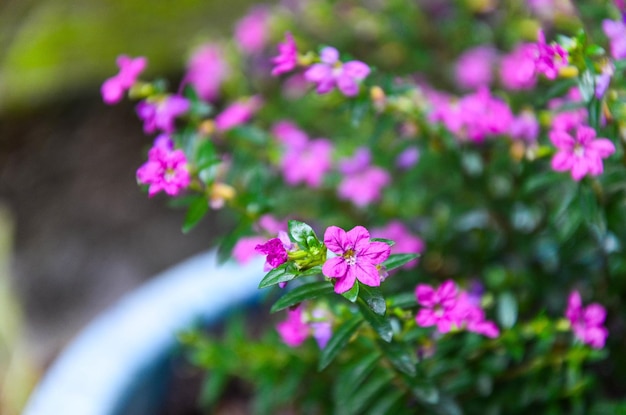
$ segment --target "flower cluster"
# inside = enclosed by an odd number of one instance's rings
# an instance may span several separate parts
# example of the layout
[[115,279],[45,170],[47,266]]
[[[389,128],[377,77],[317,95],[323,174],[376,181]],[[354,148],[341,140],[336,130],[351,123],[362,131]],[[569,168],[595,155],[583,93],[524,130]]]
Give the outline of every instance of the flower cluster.
[[569,295],[568,303],[565,315],[570,322],[573,331],[575,335],[580,341],[589,345],[594,348],[603,348],[609,331],[603,326],[606,316],[606,310],[602,305],[595,303],[591,304],[583,308],[581,297],[578,291],[574,291]]

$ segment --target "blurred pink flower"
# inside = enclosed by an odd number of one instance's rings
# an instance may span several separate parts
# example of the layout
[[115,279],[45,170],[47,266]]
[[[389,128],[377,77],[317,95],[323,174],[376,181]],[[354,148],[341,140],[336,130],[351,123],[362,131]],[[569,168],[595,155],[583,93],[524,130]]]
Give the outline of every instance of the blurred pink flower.
[[101,92],[104,102],[108,104],[114,104],[120,102],[125,92],[133,86],[140,74],[145,68],[147,65],[147,59],[143,57],[132,58],[125,55],[121,55],[117,57],[116,63],[120,70],[118,74],[106,80],[101,87]]
[[416,321],[419,326],[426,327],[436,325],[439,332],[446,333],[450,331],[456,320],[454,312],[457,301],[457,287],[453,280],[447,280],[440,285],[435,291],[430,285],[424,284],[418,284],[415,292],[418,304],[422,307],[416,316]]
[[336,279],[334,290],[339,294],[349,291],[357,280],[366,285],[375,287],[380,285],[381,280],[377,266],[383,263],[390,256],[390,248],[386,243],[370,241],[370,235],[366,228],[357,226],[347,232],[337,226],[332,226],[326,229],[324,237],[324,243],[329,250],[338,256],[330,258],[323,264],[322,271],[325,276]]
[[304,323],[302,319],[302,307],[299,306],[294,309],[287,310],[288,315],[286,320],[277,324],[276,328],[284,343],[291,347],[298,347],[309,337],[310,331],[309,326]]
[[274,77],[291,71],[297,67],[298,61],[298,56],[297,47],[291,33],[287,32],[285,35],[285,42],[278,44],[279,55],[271,59],[274,66],[271,73]]
[[561,46],[555,43],[551,44],[547,44],[545,40],[545,36],[542,30],[538,30],[538,42],[534,45],[536,46],[535,57],[535,67],[537,72],[545,75],[548,79],[552,80],[557,78],[560,68],[567,66],[568,62],[568,52]]
[[[391,248],[391,252],[395,254],[408,253],[418,254],[422,253],[425,247],[424,241],[410,232],[402,222],[395,220],[393,220],[383,227],[375,228],[370,231],[373,238],[383,238],[392,240],[396,243]],[[418,263],[418,258],[409,262],[402,267],[406,268],[414,268]]]
[[248,237],[242,237],[238,240],[233,248],[232,255],[235,260],[240,264],[245,264],[261,253],[255,250],[256,246],[265,242],[266,242],[267,238],[260,236],[250,236]]
[[500,77],[502,84],[506,89],[513,90],[524,90],[534,88],[537,78],[535,68],[535,59],[536,45],[523,43],[518,45],[512,52],[502,57],[500,68]]
[[256,95],[248,99],[238,101],[230,105],[215,117],[215,126],[218,131],[225,131],[245,123],[250,120],[255,113],[259,110],[262,104],[262,99]]
[[487,46],[479,46],[467,50],[459,57],[455,65],[455,78],[458,85],[462,88],[472,90],[487,86],[491,83],[492,77],[493,67],[497,59],[497,53],[494,48]]
[[528,143],[536,143],[540,129],[539,123],[532,111],[528,110],[523,110],[518,116],[514,118],[510,126],[510,134],[513,139],[522,140]]
[[336,87],[346,96],[351,97],[357,95],[359,91],[359,83],[369,75],[370,69],[368,65],[360,61],[355,60],[344,63],[339,61],[339,52],[334,47],[326,47],[321,50],[320,57],[321,63],[313,64],[304,74],[305,78],[309,81],[317,84],[317,93],[324,94],[329,92]]
[[333,146],[329,140],[323,139],[317,139],[306,142],[304,145],[299,144],[293,147],[287,147],[281,161],[281,167],[286,183],[293,186],[298,184],[303,183],[313,188],[318,188],[321,184],[324,176],[331,168],[331,161]]
[[271,131],[274,136],[282,143],[289,148],[292,149],[304,148],[308,141],[308,135],[294,123],[285,119],[274,124]]
[[470,140],[478,143],[482,142],[488,137],[508,133],[513,119],[513,115],[508,105],[502,100],[492,96],[488,88],[481,88],[477,92],[465,96],[461,99],[460,104],[465,133]]
[[270,16],[267,9],[263,7],[254,7],[247,15],[237,22],[234,36],[240,48],[246,53],[253,54],[261,52],[266,44],[267,40],[269,18]]
[[609,39],[611,55],[613,58],[618,60],[626,58],[626,24],[622,21],[614,21],[606,19],[602,23],[602,27],[604,32]]
[[157,144],[151,148],[148,154],[148,161],[137,170],[137,179],[140,184],[149,185],[149,196],[151,197],[161,191],[171,196],[176,196],[190,184],[190,175],[188,169],[187,160],[182,150],[170,150],[162,145]]
[[224,53],[218,45],[209,43],[201,46],[194,51],[188,64],[187,72],[182,84],[190,83],[194,88],[201,99],[213,102],[218,98],[220,88],[223,82],[228,76],[230,69],[224,57]]
[[175,129],[174,122],[176,118],[186,113],[190,107],[189,101],[184,97],[177,95],[169,95],[164,97],[150,100],[141,101],[137,104],[136,109],[137,114],[144,122],[144,133],[150,134],[159,130],[168,133],[172,133]]
[[351,158],[347,158],[340,161],[339,170],[344,176],[338,187],[338,194],[341,199],[349,200],[357,206],[364,207],[380,199],[382,190],[391,180],[389,173],[385,170],[379,167],[370,165],[371,159],[371,155],[369,149],[365,147],[359,147]]
[[606,339],[608,336],[608,331],[603,325],[606,315],[606,310],[602,305],[595,303],[590,304],[584,309],[580,295],[576,290],[569,295],[568,304],[565,314],[566,318],[571,322],[573,332],[578,339],[594,348],[599,349],[604,347]]

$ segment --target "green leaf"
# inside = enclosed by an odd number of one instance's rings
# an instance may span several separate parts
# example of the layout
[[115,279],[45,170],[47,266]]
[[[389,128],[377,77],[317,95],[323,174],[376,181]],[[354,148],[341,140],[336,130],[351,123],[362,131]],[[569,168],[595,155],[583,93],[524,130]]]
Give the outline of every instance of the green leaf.
[[601,46],[594,44],[587,46],[585,50],[585,54],[591,56],[602,56],[606,53],[604,49]]
[[256,145],[265,145],[269,141],[269,137],[267,133],[261,129],[257,127],[248,125],[238,126],[232,129],[227,133],[235,139],[240,139]]
[[[377,400],[373,403],[369,405],[368,413],[373,414],[383,414],[398,413],[391,408],[393,408],[401,403],[405,395],[404,391],[400,389],[394,389],[389,392],[384,394],[379,395]],[[403,407],[406,403],[402,405]]]
[[357,303],[358,306],[365,319],[379,335],[383,340],[387,342],[391,342],[393,334],[393,331],[391,325],[390,320],[383,315],[376,314],[366,303],[362,298]]
[[379,287],[371,287],[363,284],[360,288],[360,297],[364,300],[367,305],[374,313],[379,315],[384,316],[386,312],[386,303],[381,291]]
[[398,268],[415,259],[419,257],[419,254],[394,254],[389,256],[387,260],[382,264],[386,269],[388,271]]
[[202,408],[209,409],[217,403],[223,392],[227,384],[228,380],[227,374],[221,371],[213,369],[206,375],[202,385],[199,397],[199,403]]
[[273,269],[268,273],[264,277],[259,284],[259,289],[268,287],[277,284],[281,282],[286,282],[294,279],[298,274],[294,273],[290,263],[285,263],[278,267]]
[[334,293],[333,285],[326,281],[321,281],[319,282],[313,282],[299,286],[288,292],[279,299],[272,307],[270,311],[272,313],[282,310],[307,300],[321,296],[332,294]]
[[341,406],[345,407],[349,399],[360,386],[367,377],[377,366],[381,355],[377,350],[372,352],[359,356],[359,360],[343,368],[339,373],[333,388],[335,400],[339,408],[339,412],[348,412],[346,411],[341,411]]
[[299,276],[304,277],[304,276],[321,275],[322,273],[322,265],[317,265],[319,266],[316,266],[306,270],[299,273]]
[[357,300],[359,292],[359,285],[360,285],[358,281],[355,281],[354,285],[353,286],[349,291],[342,293],[342,296],[348,300],[349,301],[353,303]]
[[298,244],[302,248],[307,250],[311,247],[317,247],[322,246],[314,231],[309,225],[303,222],[298,221],[294,220],[290,220],[288,224],[289,235],[291,241]]
[[361,315],[354,315],[351,319],[339,326],[339,327],[328,342],[325,348],[321,351],[318,366],[318,370],[321,371],[329,365],[336,357],[339,353],[348,343],[350,339],[363,321]]
[[414,396],[420,401],[424,403],[434,405],[439,402],[440,394],[438,388],[431,382],[425,379],[421,378],[415,378],[410,380],[411,386],[411,390]]
[[409,308],[413,307],[417,305],[417,300],[415,295],[413,292],[407,293],[403,293],[392,296],[387,299],[389,307]]
[[382,242],[390,246],[390,247],[395,245],[395,241],[389,239],[381,238],[371,238],[370,241],[373,242]]
[[196,226],[209,210],[208,202],[203,196],[199,196],[198,198],[191,203],[188,209],[184,222],[182,229],[182,233],[187,233]]
[[389,371],[378,370],[371,375],[351,397],[348,409],[348,414],[363,414],[371,401],[377,396],[386,395],[383,391],[392,384],[391,383],[395,376]]
[[416,364],[417,366],[417,357],[414,348],[403,342],[394,342],[386,343],[378,341],[378,343],[382,350],[385,356],[396,369],[405,374],[413,378],[417,373]]
[[506,329],[513,327],[517,319],[518,309],[517,301],[511,292],[505,292],[500,295],[498,299],[497,312],[498,319],[503,328],[508,328]]
[[220,161],[216,154],[215,148],[212,142],[207,139],[203,139],[200,143],[197,148],[196,153],[195,162],[197,170],[201,171],[215,164]]

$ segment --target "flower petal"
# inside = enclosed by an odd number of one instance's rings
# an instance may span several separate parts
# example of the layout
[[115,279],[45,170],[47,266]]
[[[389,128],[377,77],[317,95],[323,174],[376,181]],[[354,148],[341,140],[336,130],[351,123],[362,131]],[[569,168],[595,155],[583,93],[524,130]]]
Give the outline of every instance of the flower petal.
[[385,243],[376,241],[370,243],[365,249],[361,251],[357,251],[357,256],[366,258],[372,263],[376,265],[382,263],[389,257],[391,250],[390,246]]
[[347,275],[348,271],[348,266],[345,261],[343,257],[335,257],[327,260],[322,267],[322,271],[324,275],[330,278],[341,278]]
[[353,287],[356,280],[354,274],[355,273],[352,273],[348,272],[344,278],[342,278],[338,279],[335,285],[334,290],[337,294],[342,294],[348,291]]
[[[362,261],[358,261],[355,265],[349,268],[354,269],[355,276],[358,280],[364,284],[369,286],[374,287],[380,286],[381,279],[377,268],[374,264],[367,262]],[[347,272],[350,273],[351,269]]]
[[348,237],[346,232],[343,229],[336,226],[331,226],[326,229],[324,236],[324,243],[328,249],[337,254],[342,255],[349,247]]
[[430,285],[424,284],[418,284],[415,291],[416,297],[419,304],[426,307],[434,307],[436,303],[435,295],[435,291]]

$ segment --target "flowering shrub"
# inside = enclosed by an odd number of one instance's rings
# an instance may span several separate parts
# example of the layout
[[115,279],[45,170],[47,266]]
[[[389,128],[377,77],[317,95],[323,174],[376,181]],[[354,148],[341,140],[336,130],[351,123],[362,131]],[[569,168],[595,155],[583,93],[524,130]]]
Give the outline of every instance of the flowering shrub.
[[202,396],[205,406],[214,406],[231,378],[243,379],[253,385],[252,410],[259,413],[432,413],[436,414],[615,413],[626,410],[624,382],[626,311],[620,298],[626,293],[626,257],[622,254],[626,228],[625,155],[626,107],[624,82],[626,29],[621,17],[624,5],[589,1],[577,8],[565,1],[462,2],[393,0],[380,2],[301,1],[254,9],[236,25],[234,43],[212,42],[196,47],[177,92],[167,89],[165,82],[142,79],[146,58],[119,57],[120,73],[103,83],[103,101],[115,104],[127,90],[147,133],[158,135],[136,176],[151,197],[162,192],[187,208],[183,231],[190,231],[210,209],[225,209],[239,225],[220,244],[219,257],[243,262],[264,255],[266,275],[260,282],[278,315],[275,330],[255,340],[234,327],[222,342],[194,332],[182,336],[192,361],[208,370]]

